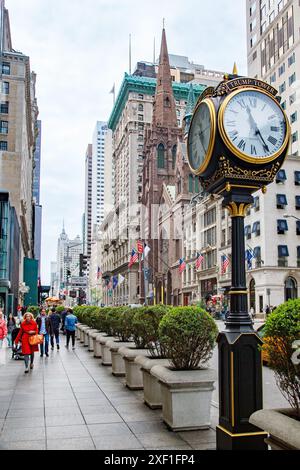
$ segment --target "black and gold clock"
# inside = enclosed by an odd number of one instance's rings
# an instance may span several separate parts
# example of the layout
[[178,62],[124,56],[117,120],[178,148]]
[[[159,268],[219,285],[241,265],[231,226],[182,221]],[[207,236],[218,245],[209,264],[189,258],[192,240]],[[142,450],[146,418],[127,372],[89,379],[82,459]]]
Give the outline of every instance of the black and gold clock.
[[217,121],[215,108],[213,102],[208,98],[200,102],[196,108],[191,123],[188,140],[188,162],[191,169],[194,174],[199,175],[205,171],[210,162],[214,150],[216,131],[216,125]]
[[286,115],[277,100],[269,94],[261,90],[252,88],[241,90],[237,90],[226,97],[220,108],[218,116],[218,125],[221,137],[228,149],[236,156],[242,160],[249,163],[261,165],[275,160],[283,151],[286,147],[289,139],[289,124]]

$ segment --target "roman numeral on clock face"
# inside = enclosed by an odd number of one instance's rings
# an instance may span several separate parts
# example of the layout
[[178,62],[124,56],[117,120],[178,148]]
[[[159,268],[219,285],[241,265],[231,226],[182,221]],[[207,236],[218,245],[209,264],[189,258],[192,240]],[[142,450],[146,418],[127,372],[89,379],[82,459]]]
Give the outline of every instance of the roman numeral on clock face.
[[268,141],[274,146],[276,145],[278,140],[272,136],[269,136]]
[[236,121],[232,120],[228,120],[226,123],[227,126],[231,127],[235,127],[236,125]]
[[238,145],[238,148],[244,151],[246,146],[246,142],[243,140],[241,140]]
[[257,153],[255,145],[251,145],[251,154],[253,155],[257,155]]
[[274,132],[278,132],[280,130],[279,127],[271,126],[271,131]]

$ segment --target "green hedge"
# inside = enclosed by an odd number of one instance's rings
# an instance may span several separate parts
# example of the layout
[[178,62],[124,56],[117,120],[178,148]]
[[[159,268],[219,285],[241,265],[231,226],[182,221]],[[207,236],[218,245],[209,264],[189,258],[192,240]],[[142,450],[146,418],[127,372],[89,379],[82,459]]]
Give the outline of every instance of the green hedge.
[[295,411],[298,417],[300,417],[300,347],[296,342],[300,340],[300,299],[296,299],[287,302],[276,308],[275,312],[268,316],[264,330],[264,342],[263,349],[267,352],[269,360],[269,366],[274,370],[277,384],[282,393]]
[[198,307],[181,307],[175,308],[160,305],[136,308],[122,307],[108,307],[104,308],[83,306],[74,308],[74,312],[80,322],[104,332],[109,335],[117,337],[121,341],[133,340],[137,349],[149,349],[150,354],[154,357],[170,358],[176,369],[194,369],[206,363],[212,354],[218,331],[216,324],[210,315]]

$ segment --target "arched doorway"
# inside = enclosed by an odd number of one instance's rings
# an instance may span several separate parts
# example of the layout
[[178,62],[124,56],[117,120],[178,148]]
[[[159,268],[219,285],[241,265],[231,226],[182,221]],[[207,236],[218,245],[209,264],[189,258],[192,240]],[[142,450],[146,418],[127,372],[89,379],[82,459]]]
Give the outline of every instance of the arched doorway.
[[298,288],[297,283],[295,279],[291,277],[288,277],[285,282],[285,287],[284,285],[285,291],[285,301],[287,301],[291,299],[293,300],[297,298],[298,296]]
[[253,278],[250,282],[249,289],[249,297],[250,303],[248,304],[251,306],[249,307],[254,309],[255,312],[256,308],[256,284],[254,279]]

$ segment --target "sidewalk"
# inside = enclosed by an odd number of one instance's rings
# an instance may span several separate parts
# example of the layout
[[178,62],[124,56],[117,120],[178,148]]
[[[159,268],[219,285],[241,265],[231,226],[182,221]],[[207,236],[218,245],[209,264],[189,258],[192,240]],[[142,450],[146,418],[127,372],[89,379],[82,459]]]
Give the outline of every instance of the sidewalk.
[[7,349],[0,350],[0,450],[7,449],[101,449],[105,450],[134,449],[173,449],[181,451],[195,449],[215,449],[215,428],[218,410],[212,406],[212,429],[205,431],[177,432],[169,431],[162,421],[160,410],[150,410],[143,402],[143,392],[133,392],[124,387],[124,380],[112,376],[110,367],[102,367],[97,359],[77,342],[75,351],[67,350],[64,345],[64,338],[61,337],[61,351],[49,351],[50,358],[40,358],[37,352],[35,356],[35,367],[31,373],[24,375],[24,362],[11,360],[11,352]]

